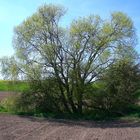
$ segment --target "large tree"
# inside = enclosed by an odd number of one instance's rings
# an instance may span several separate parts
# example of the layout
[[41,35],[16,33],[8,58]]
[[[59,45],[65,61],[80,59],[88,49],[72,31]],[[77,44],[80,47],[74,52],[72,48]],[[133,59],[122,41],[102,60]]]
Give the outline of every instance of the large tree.
[[[116,60],[120,58],[120,56],[125,57],[130,57],[132,51],[127,50],[133,50],[133,46],[135,45],[135,31],[131,19],[125,14],[121,12],[116,12],[112,13],[110,19],[104,20],[98,16],[92,15],[88,17],[82,18],[77,19],[79,20],[74,20],[68,28],[63,28],[61,25],[61,19],[65,13],[66,10],[62,6],[49,5],[45,5],[40,7],[36,13],[29,17],[18,26],[15,29],[13,42],[16,53],[16,58],[19,71],[25,74],[25,77],[34,80],[39,80],[41,81],[49,77],[55,77],[60,91],[61,100],[66,110],[70,112],[82,112],[83,103],[83,99],[85,92],[86,86],[92,82],[98,80],[98,76],[109,66]],[[121,53],[124,51],[126,53]]]

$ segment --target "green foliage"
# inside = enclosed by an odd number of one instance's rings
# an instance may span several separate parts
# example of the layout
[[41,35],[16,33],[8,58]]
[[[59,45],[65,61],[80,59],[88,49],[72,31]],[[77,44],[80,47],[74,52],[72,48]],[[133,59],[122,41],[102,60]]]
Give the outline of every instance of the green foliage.
[[34,113],[49,112],[53,111],[54,112],[62,112],[60,111],[65,109],[64,108],[61,99],[60,94],[58,89],[57,91],[57,84],[55,80],[55,79],[51,78],[53,79],[47,79],[43,81],[32,81],[28,84],[30,84],[30,90],[27,90],[21,93],[19,97],[17,98],[16,105],[18,109],[19,107],[20,112],[30,112]]
[[0,112],[7,112],[7,110],[3,107],[4,106],[0,104]]
[[[102,115],[100,116],[105,116],[106,112],[110,114],[114,112],[121,112],[129,106],[126,105],[132,105],[136,103],[138,98],[139,68],[133,64],[136,62],[137,54],[134,48],[136,41],[135,29],[132,20],[125,14],[121,12],[116,12],[112,13],[110,19],[104,20],[97,16],[93,15],[75,20],[71,24],[69,30],[60,26],[61,18],[65,15],[65,10],[62,6],[48,5],[43,5],[32,15],[15,28],[13,41],[15,52],[15,57],[1,59],[2,72],[7,78],[15,80],[23,78],[29,86],[23,86],[26,84],[21,82],[16,83],[18,87],[17,90],[29,88],[16,98],[15,107],[18,111],[16,112],[46,113],[50,112],[57,113],[76,114],[76,116],[80,116],[86,112],[91,112],[96,110],[100,110]],[[101,113],[93,113],[98,118]]]
[[1,61],[0,65],[2,69],[1,68],[1,72],[4,78],[6,79],[17,80],[18,79],[19,71],[17,64],[17,63],[14,57],[13,56],[9,58],[8,57],[4,57],[0,59],[0,63]]
[[14,91],[21,92],[28,89],[29,87],[28,83],[23,81],[12,81],[8,80],[10,81],[6,80],[0,80],[0,91]]
[[17,96],[14,94],[15,95],[10,95],[10,96],[4,99],[0,102],[1,110],[1,112],[8,112],[13,113],[17,111],[17,109],[15,105],[16,103]]
[[136,65],[130,62],[124,61],[123,60],[118,62],[117,63],[112,65],[102,77],[104,85],[104,88],[97,90],[97,91],[93,96],[93,107],[100,109],[106,110],[112,112],[117,112],[121,114],[123,112],[132,105],[134,105],[138,102],[138,98],[140,94],[139,92],[140,78],[140,72],[139,65]]

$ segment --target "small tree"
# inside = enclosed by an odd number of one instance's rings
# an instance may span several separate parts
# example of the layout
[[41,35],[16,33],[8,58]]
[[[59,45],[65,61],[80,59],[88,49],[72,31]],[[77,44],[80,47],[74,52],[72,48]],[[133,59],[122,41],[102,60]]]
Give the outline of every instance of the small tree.
[[11,58],[5,57],[4,57],[0,59],[1,65],[1,71],[0,71],[4,79],[10,79],[14,81],[16,81],[19,77],[19,70],[17,64],[17,63],[14,57],[9,57]]

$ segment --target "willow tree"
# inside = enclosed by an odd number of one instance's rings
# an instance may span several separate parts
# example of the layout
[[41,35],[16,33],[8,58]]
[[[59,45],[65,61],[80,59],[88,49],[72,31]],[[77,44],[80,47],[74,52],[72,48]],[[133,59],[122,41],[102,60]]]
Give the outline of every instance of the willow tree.
[[[61,25],[61,19],[64,15],[66,10],[62,6],[49,5],[45,5],[40,7],[36,13],[29,17],[18,26],[15,29],[13,42],[16,54],[16,58],[19,70],[24,73],[27,77],[33,80],[39,80],[41,81],[47,78],[52,76],[56,78],[60,93],[61,100],[66,110],[70,112],[82,112],[84,95],[86,94],[86,86],[92,82],[98,80],[98,76],[117,59],[121,56],[130,56],[131,54],[129,50],[133,50],[133,46],[135,45],[135,31],[131,19],[125,14],[121,12],[115,12],[111,14],[110,19],[104,20],[97,16],[93,15],[75,20],[70,24],[69,28],[63,28]],[[125,53],[121,53],[124,51]]]

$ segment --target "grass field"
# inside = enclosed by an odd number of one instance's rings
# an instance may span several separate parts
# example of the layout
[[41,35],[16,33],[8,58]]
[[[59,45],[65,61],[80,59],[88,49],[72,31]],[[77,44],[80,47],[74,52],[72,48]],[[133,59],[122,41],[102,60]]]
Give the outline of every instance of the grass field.
[[0,91],[19,91],[19,92],[27,89],[28,88],[28,84],[26,82],[20,81],[12,81],[4,80],[0,80]]

